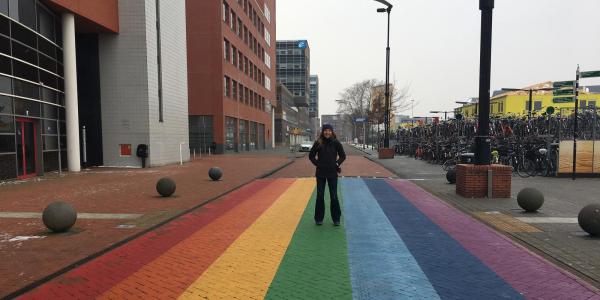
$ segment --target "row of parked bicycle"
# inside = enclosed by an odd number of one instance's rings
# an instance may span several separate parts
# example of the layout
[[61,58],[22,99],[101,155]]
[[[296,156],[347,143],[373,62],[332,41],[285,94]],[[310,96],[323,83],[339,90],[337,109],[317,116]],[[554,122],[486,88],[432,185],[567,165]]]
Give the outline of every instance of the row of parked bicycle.
[[[512,166],[514,171],[521,177],[538,176],[555,176],[558,170],[559,144],[561,140],[572,140],[575,133],[575,119],[573,115],[565,117],[549,115],[530,118],[491,118],[490,123],[490,130],[492,162]],[[396,132],[396,152],[443,166],[444,170],[452,169],[459,163],[469,163],[473,158],[474,142],[477,126],[476,120],[466,119],[453,119],[453,120],[405,129],[401,129]],[[600,118],[595,109],[590,111],[584,110],[578,115],[577,134],[578,140],[596,140],[600,135]]]

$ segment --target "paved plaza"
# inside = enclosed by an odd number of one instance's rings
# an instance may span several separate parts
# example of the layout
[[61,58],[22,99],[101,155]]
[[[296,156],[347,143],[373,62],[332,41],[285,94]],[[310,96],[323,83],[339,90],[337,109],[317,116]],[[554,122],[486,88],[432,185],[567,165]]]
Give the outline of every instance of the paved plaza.
[[[316,226],[313,219],[316,181],[309,176],[315,171],[305,157],[296,158],[291,165],[262,179],[256,179],[163,225],[144,232],[134,238],[100,253],[81,252],[91,257],[69,265],[55,273],[50,271],[14,295],[21,299],[175,299],[491,299],[600,299],[600,291],[587,281],[508,237],[506,233],[457,208],[420,186],[421,181],[398,178],[391,172],[363,157],[364,153],[352,148],[338,186],[343,215],[341,227],[334,227],[328,213],[323,226]],[[60,234],[44,234],[44,239],[23,241],[24,246],[41,250],[36,244],[58,239],[65,244],[78,235]],[[101,226],[78,223],[75,229],[82,231],[100,230]]]

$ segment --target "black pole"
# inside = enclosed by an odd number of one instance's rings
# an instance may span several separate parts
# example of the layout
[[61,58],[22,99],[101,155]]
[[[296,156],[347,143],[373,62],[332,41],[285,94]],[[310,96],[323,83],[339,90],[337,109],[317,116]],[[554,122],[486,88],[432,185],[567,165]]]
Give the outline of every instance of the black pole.
[[532,117],[533,105],[533,101],[532,97],[533,91],[532,89],[529,89],[529,95],[528,112],[528,117],[530,118]]
[[494,4],[494,0],[480,0],[481,20],[481,34],[480,57],[480,69],[479,98],[478,127],[475,142],[476,147],[475,158],[475,164],[480,165],[490,165],[490,159],[489,119],[490,103],[490,88],[491,66],[492,29],[492,20]]
[[580,70],[578,65],[576,73],[576,79],[574,87],[575,88],[574,95],[575,95],[574,99],[575,103],[574,120],[573,146],[573,152],[572,173],[572,179],[576,181],[576,168],[577,148],[578,126],[578,115],[579,103],[578,94],[579,84]]
[[385,129],[384,138],[384,148],[389,148],[389,140],[390,118],[390,102],[389,95],[390,97],[389,88],[389,80],[390,58],[390,48],[389,44],[390,36],[390,15],[392,6],[388,6],[387,11],[388,20],[387,29],[387,36],[386,59],[386,70],[385,103],[385,120],[384,131]]

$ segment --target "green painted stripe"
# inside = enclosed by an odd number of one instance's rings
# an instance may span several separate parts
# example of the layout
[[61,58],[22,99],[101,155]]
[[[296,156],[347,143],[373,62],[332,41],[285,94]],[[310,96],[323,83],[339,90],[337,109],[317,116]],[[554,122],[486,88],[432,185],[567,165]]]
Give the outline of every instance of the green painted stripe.
[[[302,217],[274,279],[271,284],[265,299],[352,299],[352,292],[348,259],[348,253],[346,237],[344,226],[333,227],[329,211],[329,194],[326,187],[325,201],[326,205],[326,215],[324,225],[316,226],[314,222],[314,211],[316,199],[316,191],[314,191],[310,201]],[[341,192],[342,180],[338,180],[338,195],[341,205],[343,205],[343,196]]]

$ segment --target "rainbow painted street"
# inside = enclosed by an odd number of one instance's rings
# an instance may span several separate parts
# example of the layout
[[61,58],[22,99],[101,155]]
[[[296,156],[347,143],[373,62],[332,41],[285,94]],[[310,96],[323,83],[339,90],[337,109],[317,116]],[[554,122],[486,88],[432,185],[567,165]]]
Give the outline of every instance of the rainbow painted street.
[[339,193],[343,208],[342,226],[334,227],[328,214],[324,226],[316,226],[313,219],[315,200],[315,180],[311,178],[258,180],[72,270],[23,295],[21,299],[78,298],[122,299],[134,298],[229,299],[494,299],[600,299],[596,289],[447,204],[407,180],[347,178],[340,178]]

